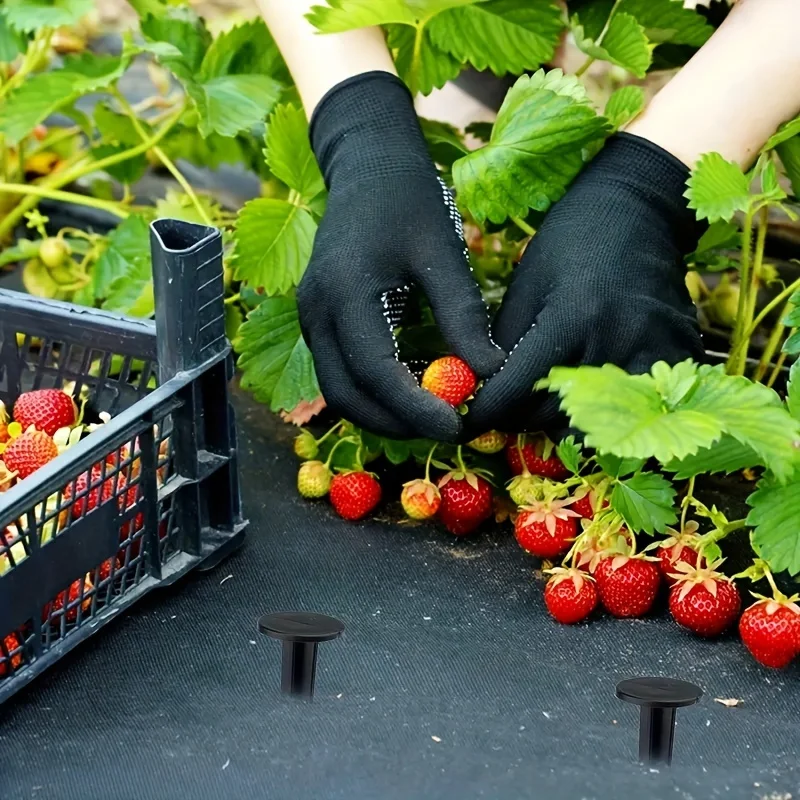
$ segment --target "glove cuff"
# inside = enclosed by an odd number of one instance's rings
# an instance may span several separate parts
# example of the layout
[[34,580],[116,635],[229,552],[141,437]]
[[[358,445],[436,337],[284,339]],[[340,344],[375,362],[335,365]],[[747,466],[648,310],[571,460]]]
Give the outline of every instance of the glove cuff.
[[346,185],[368,178],[389,179],[416,174],[435,177],[436,172],[429,155],[409,90],[399,78],[385,71],[372,71],[349,78],[336,85],[325,94],[312,115],[310,126],[311,145],[318,161],[328,188],[333,191],[340,181]]
[[673,230],[676,243],[683,254],[691,252],[696,248],[698,240],[707,226],[697,220],[694,211],[688,208],[688,201],[684,195],[687,189],[686,182],[690,174],[689,168],[676,157],[658,145],[642,137],[621,131],[609,138],[600,154],[592,163],[590,170],[606,176],[611,183],[622,181],[666,218]]

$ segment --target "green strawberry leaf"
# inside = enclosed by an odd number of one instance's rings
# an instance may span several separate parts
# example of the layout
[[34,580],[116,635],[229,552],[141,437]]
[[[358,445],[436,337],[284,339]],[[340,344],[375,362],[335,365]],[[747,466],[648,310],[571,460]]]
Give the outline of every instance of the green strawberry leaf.
[[784,343],[782,348],[783,352],[793,356],[800,355],[800,331],[797,331],[788,338]]
[[664,362],[658,362],[653,365],[651,372],[656,390],[662,397],[666,406],[670,409],[674,408],[695,389],[699,381],[697,367],[692,361],[688,360],[670,367]]
[[65,59],[63,69],[37,74],[30,77],[0,104],[0,133],[5,134],[8,143],[16,144],[31,132],[35,126],[59,109],[69,106],[80,96],[107,88],[116,82],[128,66],[127,58],[85,54],[81,57]]
[[296,303],[294,297],[274,297],[266,299],[250,314],[240,328],[234,347],[239,354],[238,365],[242,372],[241,386],[253,393],[256,400],[266,404],[275,412],[294,409],[301,401],[311,402],[320,396],[320,391],[315,374],[312,356],[301,336]]
[[461,69],[461,64],[445,51],[441,50],[432,43],[428,27],[418,29],[404,25],[388,25],[387,30],[387,42],[393,54],[398,73],[413,94],[429,95],[433,89],[440,88],[458,75]]
[[323,179],[310,145],[307,120],[302,109],[292,105],[279,105],[273,112],[269,119],[265,135],[266,148],[264,152],[271,171],[276,177],[298,193],[302,203],[308,202],[325,189]]
[[710,225],[700,238],[696,250],[686,258],[691,262],[701,260],[708,254],[715,250],[732,248],[739,244],[740,232],[738,225],[732,222],[720,220]]
[[696,453],[679,460],[674,460],[664,465],[665,470],[675,473],[674,478],[678,480],[682,480],[704,474],[729,473],[737,472],[749,467],[762,466],[762,461],[753,449],[747,445],[740,442],[732,436],[725,434],[709,448],[702,448]]
[[767,475],[758,483],[756,491],[748,497],[747,502],[751,508],[746,523],[754,528],[751,538],[752,545],[759,557],[765,560],[774,572],[788,571],[793,576],[800,573],[800,482],[796,479],[790,483],[782,485],[772,475]]
[[432,42],[440,49],[449,53],[460,63],[468,62],[479,71],[490,69],[497,75],[508,73],[517,74],[535,69],[552,59],[564,27],[561,10],[555,0],[489,0],[477,4],[449,10],[434,17],[428,24]]
[[490,139],[493,126],[493,122],[483,121],[479,121],[468,124],[464,130],[465,134],[468,134],[483,142],[488,142]]
[[608,130],[607,120],[597,115],[586,98],[585,91],[578,80],[557,70],[546,73],[541,70],[531,76],[521,76],[507,94],[492,130],[491,140],[484,146],[453,163],[453,176],[460,203],[468,208],[479,222],[490,221],[500,223],[510,216],[526,217],[530,208],[543,211],[562,196],[567,186],[583,165],[582,147],[604,137]]
[[776,146],[776,151],[780,159],[786,174],[791,184],[793,192],[796,197],[800,198],[800,135],[798,135]]
[[151,15],[142,19],[140,25],[143,36],[151,42],[164,42],[170,44],[180,52],[180,56],[165,54],[159,55],[159,61],[166,67],[170,69],[182,80],[191,80],[199,72],[204,56],[212,41],[211,35],[203,22],[192,9],[185,7],[170,7],[161,15]]
[[437,164],[445,168],[449,169],[456,160],[469,152],[461,136],[456,128],[446,123],[420,118],[420,123],[432,160]]
[[418,18],[404,0],[328,0],[328,5],[313,6],[306,17],[317,29],[324,33],[336,33],[363,27],[399,23],[407,25],[414,25]]
[[4,7],[5,16],[10,26],[21,32],[32,33],[42,28],[49,27],[55,28],[65,26],[75,25],[80,19],[93,11],[94,5],[93,0],[5,0]]
[[730,221],[737,211],[747,211],[751,201],[749,179],[737,164],[726,160],[717,153],[709,153],[702,156],[695,166],[687,182],[687,190],[684,195],[689,200],[688,207],[694,209],[699,220],[706,219],[711,223],[719,221]]
[[602,454],[597,454],[596,459],[598,465],[608,476],[619,478],[638,471],[643,467],[646,459],[634,458],[623,458],[607,453]]
[[617,482],[614,486],[610,500],[611,508],[622,516],[629,528],[635,532],[643,531],[649,534],[656,532],[663,533],[667,526],[677,523],[677,512],[675,506],[676,491],[670,482],[663,476],[656,473],[643,472]]
[[[104,141],[116,144],[123,144],[130,147],[141,143],[141,138],[137,132],[130,117],[113,111],[107,104],[101,102],[96,105],[94,111],[94,124]],[[144,120],[139,120],[140,124],[148,136],[151,132],[150,125]]]
[[649,40],[657,44],[666,43],[688,45],[695,47],[701,47],[714,32],[714,28],[697,12],[684,6],[683,0],[622,0],[616,10],[633,16],[641,26],[642,25]]
[[130,307],[142,296],[143,284],[152,282],[152,267],[150,253],[150,235],[148,222],[144,216],[135,214],[127,218],[109,234],[107,247],[98,260],[92,272],[93,289],[95,297],[103,302],[103,308],[129,314]]
[[212,79],[202,84],[188,83],[186,88],[200,115],[199,126],[200,133],[205,136],[215,133],[227,137],[234,136],[240,132],[251,128],[263,121],[280,96],[282,88],[278,82],[268,76],[260,75],[229,75]]
[[[178,219],[199,224],[206,224],[206,219],[214,219],[219,217],[221,210],[220,206],[211,196],[200,194],[194,199],[186,194],[175,189],[168,189],[164,198],[157,200],[155,204],[156,218],[165,218]],[[199,205],[205,210],[205,216],[201,215],[197,207]]]
[[640,86],[629,85],[620,88],[613,92],[606,104],[604,111],[604,115],[616,131],[635,118],[644,109],[644,91]]
[[789,411],[794,419],[800,420],[800,361],[795,361],[791,367],[787,390],[786,402]]
[[800,134],[800,116],[783,124],[779,127],[777,132],[771,137],[767,141],[763,147],[761,152],[765,152],[769,150],[774,149],[781,144]]
[[[695,366],[698,382],[689,389],[687,368],[680,364],[675,367],[655,366],[652,375],[629,375],[615,366],[567,368],[556,367],[539,386],[558,392],[562,398],[561,406],[569,415],[573,425],[586,433],[586,445],[605,453],[631,458],[656,458],[663,464],[683,459],[713,445],[726,432],[751,449],[782,480],[786,480],[799,463],[795,443],[800,440],[800,423],[792,418],[773,390],[739,376],[726,376],[721,367]],[[666,379],[666,370],[671,370],[673,377]]]
[[14,61],[17,56],[25,52],[27,44],[26,37],[10,26],[5,14],[0,13],[0,63],[9,63]]
[[616,64],[640,78],[644,77],[652,61],[652,46],[649,42],[642,25],[637,22],[636,18],[627,13],[615,12],[605,29],[599,42],[587,36],[586,32],[579,19],[574,16],[573,33],[576,44],[582,51],[593,58]]
[[564,465],[571,473],[576,475],[579,473],[581,464],[581,455],[582,445],[576,442],[574,436],[568,436],[559,443],[556,449],[558,457]]
[[246,281],[254,287],[262,287],[268,295],[283,294],[298,284],[308,263],[317,226],[308,211],[284,200],[268,198],[260,198],[246,203],[239,213],[235,235],[236,247],[234,265],[235,280]]

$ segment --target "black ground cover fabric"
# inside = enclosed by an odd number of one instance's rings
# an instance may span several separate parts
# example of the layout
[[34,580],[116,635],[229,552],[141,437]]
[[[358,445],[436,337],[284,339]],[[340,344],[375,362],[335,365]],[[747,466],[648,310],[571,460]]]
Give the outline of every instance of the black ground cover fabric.
[[[460,543],[436,529],[370,521],[354,525],[335,518],[326,504],[308,505],[295,495],[291,434],[258,405],[239,397],[245,508],[251,521],[246,547],[209,574],[193,576],[146,599],[0,709],[0,799],[5,800],[240,800],[467,798],[642,798],[800,798],[797,743],[800,739],[798,669],[775,674],[758,668],[734,638],[713,644],[692,639],[663,617],[625,622],[601,618],[588,626],[558,627],[544,613],[534,562],[522,556],[507,527]],[[613,696],[617,680],[646,673],[693,680],[706,690],[700,706],[679,711],[674,768],[653,772],[635,763],[637,714]],[[347,622],[345,638],[321,646],[316,702],[300,704],[279,696],[279,644],[256,633],[256,620],[263,611],[304,608],[332,614]],[[714,698],[739,698],[739,708],[721,706]]]

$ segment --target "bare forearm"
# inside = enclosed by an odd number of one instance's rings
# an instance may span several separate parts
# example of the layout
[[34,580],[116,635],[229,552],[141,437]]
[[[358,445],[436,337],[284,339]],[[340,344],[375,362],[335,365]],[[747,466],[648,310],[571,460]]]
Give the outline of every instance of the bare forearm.
[[381,31],[376,28],[365,28],[342,33],[321,35],[304,17],[312,7],[320,4],[320,0],[255,0],[293,76],[308,116],[312,113],[321,98],[329,89],[349,77],[373,70],[382,70],[396,74],[392,59]]
[[688,165],[693,165],[703,153],[715,151],[747,168],[765,142],[780,124],[800,113],[800,45],[797,40],[800,29],[800,0],[740,0],[723,25],[667,86],[658,93],[646,111],[627,128],[629,132],[650,140],[672,153]]

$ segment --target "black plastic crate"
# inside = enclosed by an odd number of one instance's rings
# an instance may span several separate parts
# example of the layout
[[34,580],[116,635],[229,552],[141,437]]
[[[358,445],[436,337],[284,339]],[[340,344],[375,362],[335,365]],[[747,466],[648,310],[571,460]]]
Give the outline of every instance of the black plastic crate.
[[221,233],[212,227],[161,219],[151,226],[156,322],[145,321],[0,290],[0,398],[10,411],[17,396],[26,390],[72,385],[87,398],[86,413],[108,421],[28,478],[0,495],[0,676],[0,703],[150,590],[171,583],[194,568],[210,568],[243,542],[245,523],[241,511],[234,416],[227,390],[234,368],[229,341],[225,338]]

